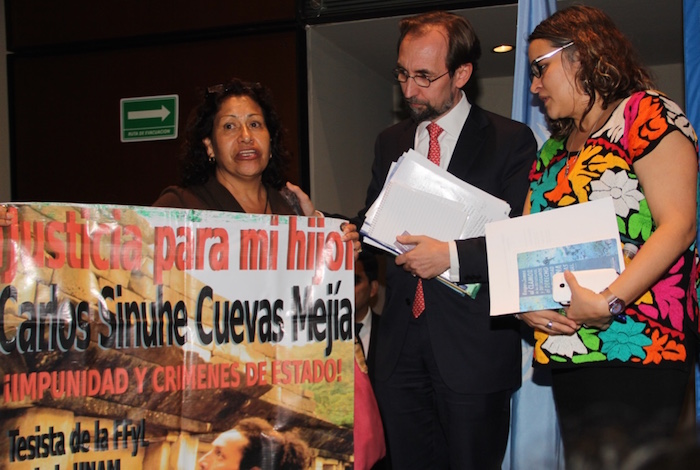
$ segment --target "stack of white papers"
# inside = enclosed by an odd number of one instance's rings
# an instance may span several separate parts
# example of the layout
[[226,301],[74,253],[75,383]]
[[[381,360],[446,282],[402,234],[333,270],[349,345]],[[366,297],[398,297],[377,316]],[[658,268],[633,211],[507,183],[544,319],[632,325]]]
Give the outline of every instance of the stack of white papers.
[[[510,212],[509,204],[472,185],[463,181],[432,163],[414,150],[409,150],[391,167],[382,190],[368,211],[363,225],[360,230],[367,243],[394,254],[399,254],[411,249],[397,242],[396,237],[404,234],[423,235],[445,241],[485,236],[485,223],[506,219]],[[446,271],[440,276],[445,280],[450,280]]]
[[486,192],[465,182],[430,162],[423,156],[413,150],[409,150],[392,165],[382,190],[368,211],[361,232],[366,238],[366,242],[390,252],[397,254],[407,251],[396,243],[396,236],[406,233],[417,235],[424,235],[444,241],[471,238],[485,235],[485,223],[507,219],[511,208],[506,202],[493,196]]

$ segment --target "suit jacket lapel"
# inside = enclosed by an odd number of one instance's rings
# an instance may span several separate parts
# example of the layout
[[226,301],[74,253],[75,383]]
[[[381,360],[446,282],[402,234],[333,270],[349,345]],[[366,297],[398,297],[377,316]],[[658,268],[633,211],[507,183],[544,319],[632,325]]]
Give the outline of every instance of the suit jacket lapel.
[[406,121],[406,126],[403,132],[400,134],[398,143],[401,153],[402,154],[410,149],[414,149],[415,145],[415,135],[417,130],[418,124],[411,120]]
[[486,134],[483,129],[488,125],[488,121],[480,108],[475,105],[473,105],[458,140],[449,165],[448,170],[452,174],[463,177],[467,174],[470,168],[474,163],[479,158],[486,140]]

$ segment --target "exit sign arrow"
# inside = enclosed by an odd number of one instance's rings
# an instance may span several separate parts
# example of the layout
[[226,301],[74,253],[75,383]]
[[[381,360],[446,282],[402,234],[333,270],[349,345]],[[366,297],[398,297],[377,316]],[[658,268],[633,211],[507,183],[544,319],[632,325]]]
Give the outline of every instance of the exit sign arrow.
[[121,142],[149,141],[171,139],[177,139],[178,123],[178,95],[161,95],[131,98],[124,98],[120,100],[120,107]]
[[152,110],[136,111],[132,111],[128,112],[127,119],[131,120],[140,119],[160,118],[163,122],[167,116],[170,115],[170,111],[163,105],[160,109]]

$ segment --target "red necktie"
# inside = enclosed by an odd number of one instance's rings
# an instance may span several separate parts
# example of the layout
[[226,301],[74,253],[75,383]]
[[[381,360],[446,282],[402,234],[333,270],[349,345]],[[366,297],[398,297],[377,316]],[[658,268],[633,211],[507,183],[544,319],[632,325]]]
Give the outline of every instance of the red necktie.
[[[439,166],[440,162],[440,148],[438,140],[438,136],[442,133],[443,129],[435,123],[430,123],[427,127],[430,139],[429,141],[428,160]],[[417,318],[422,314],[425,309],[425,301],[421,279],[419,278],[414,299],[412,310],[414,317]]]

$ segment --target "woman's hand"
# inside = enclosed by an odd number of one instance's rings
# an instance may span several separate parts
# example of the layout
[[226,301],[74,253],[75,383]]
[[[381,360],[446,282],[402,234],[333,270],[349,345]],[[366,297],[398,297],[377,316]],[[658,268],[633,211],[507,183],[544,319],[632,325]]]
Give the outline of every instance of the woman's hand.
[[[306,193],[298,186],[290,182],[286,182],[286,187],[295,194],[299,202],[303,214],[308,217],[317,216],[315,217],[322,216],[315,208],[312,202]],[[356,226],[356,225],[346,222],[340,225],[343,233],[342,240],[343,242],[352,241],[355,260],[357,258],[361,249],[360,236]]]
[[359,254],[362,250],[360,239],[360,235],[357,229],[356,225],[348,222],[341,223],[341,229],[343,233],[342,240],[343,242],[352,241],[355,261],[358,259]]
[[8,226],[12,223],[13,219],[13,215],[8,211],[7,205],[2,204],[4,205],[0,205],[0,227],[4,226]]
[[310,217],[318,215],[314,206],[308,195],[298,186],[290,182],[286,182],[286,187],[296,195],[300,205],[302,211],[304,216]]
[[553,310],[543,310],[539,311],[534,311],[516,315],[516,317],[522,320],[531,327],[550,335],[570,335],[576,332],[581,327],[576,322]]
[[604,330],[609,327],[613,319],[609,309],[608,303],[603,295],[581,286],[577,281],[574,275],[569,271],[564,271],[564,277],[571,291],[571,299],[570,306],[566,309],[566,316],[580,325],[584,325]]

